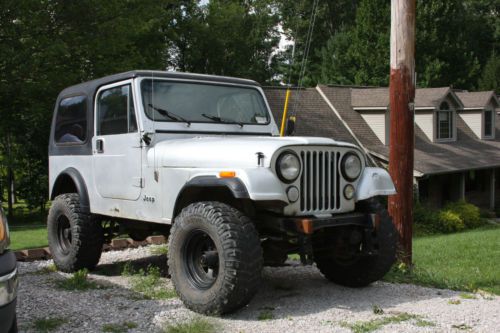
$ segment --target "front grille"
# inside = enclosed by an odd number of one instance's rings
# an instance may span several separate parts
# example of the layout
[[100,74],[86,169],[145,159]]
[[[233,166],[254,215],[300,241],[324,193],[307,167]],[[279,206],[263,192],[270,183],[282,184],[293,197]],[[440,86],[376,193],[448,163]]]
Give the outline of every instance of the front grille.
[[337,210],[340,209],[340,179],[339,170],[340,152],[322,149],[308,149],[300,151],[300,156],[303,168],[300,180],[301,191],[300,202],[300,209],[302,213],[314,213]]

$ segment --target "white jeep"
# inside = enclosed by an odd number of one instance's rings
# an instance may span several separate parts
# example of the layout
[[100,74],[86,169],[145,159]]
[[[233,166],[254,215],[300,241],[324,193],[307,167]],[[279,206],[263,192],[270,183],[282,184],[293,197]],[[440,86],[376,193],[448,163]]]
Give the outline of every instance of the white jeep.
[[259,288],[262,265],[283,265],[289,254],[299,254],[303,264],[315,263],[325,277],[338,284],[354,287],[363,286],[381,278],[395,261],[396,233],[390,217],[375,197],[395,194],[394,185],[385,169],[369,167],[364,154],[357,146],[325,138],[280,136],[262,88],[256,82],[237,78],[154,71],[131,71],[68,87],[58,95],[53,119],[49,147],[51,209],[48,218],[49,245],[56,265],[61,271],[72,272],[83,268],[92,269],[98,264],[103,244],[118,234],[126,231],[133,239],[142,240],[155,232],[169,236],[168,253],[169,272],[177,293],[188,308],[201,313],[216,314],[231,312],[247,304]]

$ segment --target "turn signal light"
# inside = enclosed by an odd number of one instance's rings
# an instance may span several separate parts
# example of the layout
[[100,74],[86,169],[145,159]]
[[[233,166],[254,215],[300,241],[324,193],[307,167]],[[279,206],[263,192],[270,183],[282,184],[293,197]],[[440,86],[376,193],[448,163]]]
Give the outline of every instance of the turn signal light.
[[236,172],[232,171],[223,171],[219,172],[219,177],[224,178],[234,178],[236,176]]
[[2,213],[0,211],[0,241],[3,241],[5,238],[6,234],[5,225],[3,219]]
[[312,234],[314,229],[313,228],[313,221],[308,219],[304,219],[297,221],[296,224],[299,230],[305,234]]

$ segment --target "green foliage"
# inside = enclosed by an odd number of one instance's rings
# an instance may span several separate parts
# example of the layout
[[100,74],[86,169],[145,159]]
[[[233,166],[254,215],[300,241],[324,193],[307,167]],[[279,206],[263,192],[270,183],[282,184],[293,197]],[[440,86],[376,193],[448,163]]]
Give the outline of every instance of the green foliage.
[[154,245],[149,248],[150,253],[154,255],[167,255],[168,253],[168,249],[167,245]]
[[270,320],[274,319],[274,315],[272,311],[273,310],[267,309],[263,309],[259,314],[257,318],[259,321],[263,321]]
[[188,322],[172,325],[166,326],[163,330],[164,333],[213,333],[217,332],[217,327],[214,323],[203,318],[198,317]]
[[500,283],[498,279],[500,275],[500,268],[497,264],[499,254],[498,241],[500,234],[500,226],[491,226],[455,234],[420,237],[413,239],[413,260],[414,264],[411,270],[400,270],[397,265],[383,278],[388,282],[411,283],[439,288],[475,292],[480,289],[500,295]]
[[471,204],[464,201],[455,202],[449,203],[442,209],[438,211],[420,204],[421,203],[416,203],[414,207],[414,221],[417,231],[424,234],[443,233],[447,233],[461,231],[467,228],[476,228],[482,226],[484,223],[479,208]]
[[36,319],[33,323],[32,327],[36,332],[45,333],[51,332],[57,329],[68,321],[64,318],[54,317],[52,318],[44,318]]
[[445,232],[455,232],[463,230],[465,226],[464,222],[458,213],[452,211],[447,209],[439,211],[438,216],[438,223],[440,231]]
[[445,206],[445,209],[449,210],[458,215],[463,222],[466,228],[475,228],[480,226],[484,223],[481,217],[480,209],[476,206],[471,204],[464,201],[457,201],[459,202],[450,203]]
[[88,269],[83,269],[76,272],[71,276],[67,278],[60,280],[55,281],[56,286],[60,289],[71,291],[83,291],[93,289],[97,289],[101,288],[97,283],[88,280]]
[[484,67],[480,78],[478,82],[478,88],[481,90],[494,90],[496,94],[500,94],[500,56],[494,52],[493,52]]
[[374,319],[369,321],[363,321],[352,323],[343,323],[342,326],[349,328],[355,333],[367,333],[375,331],[381,328],[386,325],[393,324],[401,323],[402,322],[420,318],[419,316],[413,314],[405,313],[400,313],[402,314],[393,315],[381,318]]
[[142,269],[142,268],[137,271],[134,270],[131,265],[127,263],[123,268],[122,275],[130,278],[130,281],[132,290],[143,295],[147,299],[168,299],[177,297],[177,295],[173,289],[169,289],[162,285],[167,282],[161,281],[159,268],[151,265],[148,266],[146,270]]
[[137,328],[137,324],[133,322],[131,322],[125,321],[127,322],[119,323],[120,324],[114,323],[106,324],[102,326],[102,331],[104,332],[117,333],[125,333],[129,331],[131,329]]

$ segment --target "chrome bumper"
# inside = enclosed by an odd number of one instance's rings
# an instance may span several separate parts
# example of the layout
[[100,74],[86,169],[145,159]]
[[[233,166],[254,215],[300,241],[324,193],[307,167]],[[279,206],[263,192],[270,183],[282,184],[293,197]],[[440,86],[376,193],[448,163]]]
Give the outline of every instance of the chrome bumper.
[[18,286],[18,271],[16,267],[12,272],[6,275],[0,277],[0,308],[10,303],[16,299]]

